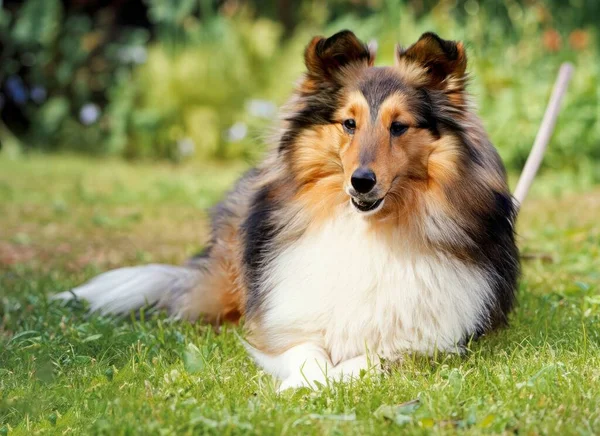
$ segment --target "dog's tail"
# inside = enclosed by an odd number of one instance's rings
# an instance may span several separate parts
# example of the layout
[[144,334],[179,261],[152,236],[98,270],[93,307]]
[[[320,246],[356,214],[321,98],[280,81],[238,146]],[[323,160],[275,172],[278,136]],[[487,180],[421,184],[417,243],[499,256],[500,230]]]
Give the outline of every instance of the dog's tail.
[[206,317],[208,322],[216,322],[222,312],[222,304],[219,297],[203,284],[206,273],[203,269],[179,266],[155,264],[141,266],[120,268],[106,272],[71,290],[57,294],[52,298],[62,300],[81,299],[87,301],[90,306],[90,310],[105,314],[125,315],[145,307],[150,307],[166,310],[170,317],[178,319],[186,319],[193,320],[202,315]]

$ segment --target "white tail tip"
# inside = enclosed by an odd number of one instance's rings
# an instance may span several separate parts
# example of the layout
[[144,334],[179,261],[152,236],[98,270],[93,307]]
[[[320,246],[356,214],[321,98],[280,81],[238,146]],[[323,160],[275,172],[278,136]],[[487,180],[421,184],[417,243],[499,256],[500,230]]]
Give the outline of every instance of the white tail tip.
[[155,264],[122,268],[106,272],[71,290],[54,295],[51,299],[66,300],[77,298],[89,301],[91,311],[97,311],[103,314],[125,314],[149,305],[161,304],[166,298],[173,299],[172,292],[182,292],[191,288],[201,272],[185,267]]

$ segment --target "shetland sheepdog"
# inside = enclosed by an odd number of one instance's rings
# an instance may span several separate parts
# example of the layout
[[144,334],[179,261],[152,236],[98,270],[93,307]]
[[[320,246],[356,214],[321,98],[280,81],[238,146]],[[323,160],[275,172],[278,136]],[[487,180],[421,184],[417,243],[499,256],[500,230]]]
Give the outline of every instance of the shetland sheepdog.
[[460,352],[468,341],[506,323],[513,304],[520,266],[514,233],[515,210],[502,162],[473,111],[467,93],[467,58],[463,43],[442,39],[434,33],[425,33],[411,47],[396,49],[394,66],[374,67],[374,51],[348,30],[326,38],[315,36],[304,51],[306,69],[283,113],[280,134],[263,163],[247,172],[212,214],[212,236],[205,250],[183,266],[151,265],[111,270],[72,290],[58,295],[60,299],[80,298],[88,301],[91,310],[123,315],[147,305],[166,310],[172,318],[214,323],[244,319],[245,346],[260,367],[282,380],[280,389],[304,386],[314,387],[329,380],[349,380],[365,371],[380,370],[382,362],[397,361],[408,353]]

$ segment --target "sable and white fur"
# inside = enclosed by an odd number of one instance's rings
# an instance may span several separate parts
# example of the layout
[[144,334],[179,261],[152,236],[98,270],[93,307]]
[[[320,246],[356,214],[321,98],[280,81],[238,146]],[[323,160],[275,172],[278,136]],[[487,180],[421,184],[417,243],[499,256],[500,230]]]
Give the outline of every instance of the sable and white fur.
[[466,90],[466,57],[463,45],[426,33],[411,48],[398,50],[395,67],[373,67],[374,53],[348,30],[327,38],[314,37],[305,52],[307,71],[286,109],[277,143],[262,164],[248,172],[213,213],[212,237],[205,251],[191,259],[186,266],[151,265],[110,271],[75,289],[57,296],[66,299],[76,296],[89,301],[93,311],[124,314],[148,304],[167,310],[173,317],[217,323],[245,318],[246,348],[261,367],[282,380],[281,389],[355,377],[363,370],[377,370],[380,357],[393,361],[408,352],[460,351],[466,342],[505,323],[513,304],[519,266],[513,228],[515,212],[501,161],[469,105]]

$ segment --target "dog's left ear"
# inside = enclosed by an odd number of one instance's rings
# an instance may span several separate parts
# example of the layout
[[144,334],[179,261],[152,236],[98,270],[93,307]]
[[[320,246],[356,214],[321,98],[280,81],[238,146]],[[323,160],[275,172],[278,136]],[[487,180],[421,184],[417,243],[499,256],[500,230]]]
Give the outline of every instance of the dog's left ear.
[[467,62],[467,57],[465,52],[464,45],[460,42],[445,40],[434,33],[429,32],[422,35],[417,42],[405,50],[399,47],[396,53],[396,60],[397,66],[404,67],[418,66],[421,71],[424,70],[424,77],[421,75],[420,79],[424,79],[426,86],[439,89],[444,88],[447,83],[446,79],[452,78],[461,79],[465,77]]

